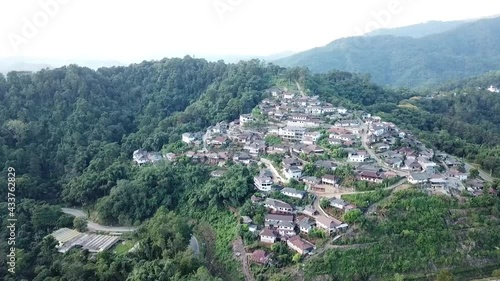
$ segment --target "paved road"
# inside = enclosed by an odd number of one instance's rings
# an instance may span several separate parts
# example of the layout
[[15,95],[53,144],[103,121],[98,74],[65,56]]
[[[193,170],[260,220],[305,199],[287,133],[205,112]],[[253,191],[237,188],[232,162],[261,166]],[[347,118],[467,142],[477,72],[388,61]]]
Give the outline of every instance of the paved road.
[[[87,226],[89,230],[97,231],[110,232],[131,232],[136,230],[136,228],[135,227],[113,226],[106,226],[98,224],[87,219]],[[62,208],[62,212],[76,217],[82,217],[87,218],[86,214],[81,210],[72,208]]]
[[368,126],[364,126],[364,132],[360,135],[362,135],[362,144],[365,150],[369,153],[371,158],[375,160],[378,164],[387,169],[395,173],[399,176],[403,177],[407,177],[409,173],[401,171],[400,171],[388,166],[385,162],[380,159],[375,153],[367,144],[367,138]]
[[[485,172],[483,170],[477,169],[479,170],[479,174],[481,178],[482,178],[486,181],[491,182],[493,181],[493,178]],[[466,162],[464,162],[464,165],[467,171],[468,171],[473,168],[477,168]]]
[[200,251],[199,243],[197,239],[194,235],[192,235],[190,241],[189,246],[190,250],[191,248],[195,254],[195,255],[199,255]]
[[[372,192],[374,191],[350,191],[346,192],[338,191],[340,192],[330,193],[315,193],[316,197],[313,203],[314,208],[322,215],[327,217],[331,217],[320,207],[320,200],[325,197],[328,198],[336,197],[339,198],[343,195],[352,194],[358,194]],[[403,178],[398,182],[394,184],[384,188],[384,189],[389,190],[393,189],[407,182],[407,178]]]
[[270,160],[264,158],[260,158],[260,161],[266,165],[271,171],[273,175],[273,180],[276,184],[279,180],[280,181],[283,183],[287,183],[288,181],[281,176],[274,166]]

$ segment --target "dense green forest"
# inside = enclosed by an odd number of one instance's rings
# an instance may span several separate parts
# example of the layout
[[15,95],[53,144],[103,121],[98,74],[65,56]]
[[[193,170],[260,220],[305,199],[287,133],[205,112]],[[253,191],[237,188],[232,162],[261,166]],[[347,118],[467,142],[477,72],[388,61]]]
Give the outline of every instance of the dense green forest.
[[500,27],[500,18],[482,20],[475,22],[462,24],[454,29],[420,38],[399,37],[387,35],[375,36],[363,36],[344,38],[333,41],[325,46],[316,48],[277,60],[277,64],[288,67],[308,67],[311,71],[323,73],[335,69],[352,72],[369,73],[376,83],[401,86],[421,86],[437,84],[448,80],[465,78],[500,68],[500,60],[498,51]]
[[[140,148],[158,151],[165,147],[176,147],[183,132],[200,130],[219,121],[236,119],[241,113],[249,113],[265,96],[264,91],[279,81],[298,81],[308,92],[336,105],[377,113],[419,133],[435,146],[461,156],[457,143],[463,144],[464,156],[498,173],[498,116],[498,96],[486,96],[484,90],[467,91],[467,96],[455,89],[467,89],[479,82],[470,81],[442,90],[443,95],[431,100],[424,98],[428,93],[416,92],[406,89],[391,90],[373,84],[368,77],[339,71],[315,75],[301,68],[286,69],[254,60],[231,65],[186,57],[182,59],[167,59],[122,67],[102,68],[96,71],[74,65],[35,73],[15,72],[0,76],[0,158],[4,175],[9,167],[16,168],[18,232],[18,273],[15,279],[0,267],[0,276],[5,280],[150,280],[242,280],[239,264],[232,257],[231,244],[238,234],[237,222],[232,211],[243,206],[252,193],[252,179],[258,168],[229,164],[227,176],[210,179],[211,167],[194,164],[181,157],[174,166],[168,163],[138,168],[131,160],[132,151]],[[55,250],[53,239],[45,238],[54,229],[73,226],[73,218],[60,212],[60,205],[79,206],[89,210],[93,219],[105,224],[135,225],[141,229],[130,239],[141,246],[132,254],[102,253],[94,257],[78,250],[62,255]],[[205,242],[201,257],[187,250],[188,240],[193,232]],[[1,227],[6,228],[7,204],[0,203]],[[2,232],[0,253],[6,252],[6,233]],[[311,265],[305,266],[312,277],[321,273]],[[0,179],[0,185],[7,186],[5,176]],[[366,274],[382,274],[378,270],[371,270]],[[432,138],[436,131],[442,133],[439,138]],[[0,262],[5,265],[5,255],[1,254]],[[469,131],[478,126],[480,131]],[[6,197],[6,188],[0,194]],[[395,256],[405,252],[402,248]]]

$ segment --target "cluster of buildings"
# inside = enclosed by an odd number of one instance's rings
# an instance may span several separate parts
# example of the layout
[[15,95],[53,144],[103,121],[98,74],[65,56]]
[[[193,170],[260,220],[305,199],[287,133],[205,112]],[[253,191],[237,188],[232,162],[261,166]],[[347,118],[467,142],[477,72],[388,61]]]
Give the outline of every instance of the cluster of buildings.
[[[252,225],[249,229],[254,232],[261,228],[259,232],[259,238],[262,243],[269,244],[273,244],[279,242],[284,242],[293,250],[302,255],[311,254],[315,248],[315,245],[307,239],[308,234],[315,228],[324,232],[328,235],[339,232],[346,229],[348,225],[335,218],[324,215],[320,215],[316,209],[311,205],[301,208],[297,208],[283,201],[271,198],[266,198],[265,200],[256,202],[256,204],[262,204],[267,208],[268,212],[265,216],[264,221],[264,226],[258,226]],[[354,209],[354,206],[339,199],[332,200],[332,206],[347,211]],[[281,193],[285,194],[287,192],[284,188]],[[291,194],[296,194],[293,189]],[[292,197],[294,195],[287,195]]]
[[[316,179],[310,177],[305,179],[303,173],[303,164],[298,155],[325,155],[325,141],[329,144],[343,149],[347,153],[345,161],[355,167],[357,180],[376,183],[380,183],[389,178],[404,174],[412,184],[425,184],[434,188],[456,186],[467,179],[468,174],[463,168],[462,163],[449,165],[444,163],[451,157],[438,159],[432,149],[427,148],[412,135],[405,132],[390,122],[384,122],[381,118],[362,111],[351,111],[319,100],[317,96],[302,96],[296,92],[275,87],[267,90],[268,96],[258,106],[259,114],[243,114],[237,119],[230,122],[220,122],[202,132],[189,132],[182,134],[182,140],[190,149],[180,154],[152,152],[138,150],[134,152],[133,159],[137,164],[154,163],[164,160],[174,161],[180,156],[184,156],[196,162],[223,167],[227,161],[248,164],[259,162],[261,157],[268,154],[280,154],[287,155],[278,171],[285,180],[303,180],[309,188],[320,191],[332,186],[337,187],[338,181],[326,178]],[[264,173],[256,177],[255,184],[259,190],[268,191],[273,183],[272,173]],[[333,172],[340,162],[333,159],[312,163],[317,167],[325,167]],[[280,139],[279,143],[266,143],[268,135]],[[367,144],[372,152],[361,148]],[[256,121],[260,124],[257,128],[252,126]],[[440,167],[447,167],[444,173]]]

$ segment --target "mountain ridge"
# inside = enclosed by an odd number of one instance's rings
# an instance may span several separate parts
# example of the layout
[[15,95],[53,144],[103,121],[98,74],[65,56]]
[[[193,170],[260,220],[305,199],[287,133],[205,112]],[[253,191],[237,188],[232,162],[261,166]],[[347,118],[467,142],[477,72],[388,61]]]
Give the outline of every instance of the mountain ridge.
[[353,37],[344,38],[333,41],[324,46],[311,49],[273,62],[285,67],[307,67],[314,72],[327,72],[334,69],[345,71],[370,74],[376,83],[397,86],[425,86],[449,80],[465,78],[500,68],[500,54],[496,47],[500,42],[500,17],[476,21],[439,34],[432,34],[421,38],[401,37],[388,35]]

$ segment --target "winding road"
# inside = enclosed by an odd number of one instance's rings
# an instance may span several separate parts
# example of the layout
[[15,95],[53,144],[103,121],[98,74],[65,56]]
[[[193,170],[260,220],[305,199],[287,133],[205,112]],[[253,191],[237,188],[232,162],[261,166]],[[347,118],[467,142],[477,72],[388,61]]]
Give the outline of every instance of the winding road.
[[112,232],[117,232],[121,233],[126,232],[132,232],[136,230],[136,228],[134,227],[116,226],[104,226],[88,220],[87,216],[83,211],[79,209],[69,208],[61,208],[62,212],[76,217],[82,217],[87,219],[87,225],[88,229],[93,231]]

